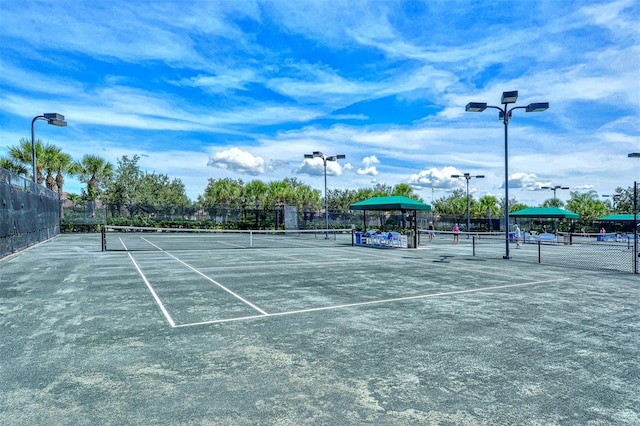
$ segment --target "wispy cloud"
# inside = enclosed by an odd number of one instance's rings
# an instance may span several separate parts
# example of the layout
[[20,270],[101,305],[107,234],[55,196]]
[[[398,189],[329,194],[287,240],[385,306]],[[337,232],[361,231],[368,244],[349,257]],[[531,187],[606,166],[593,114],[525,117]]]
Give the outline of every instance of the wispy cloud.
[[37,129],[39,135],[80,156],[84,149],[105,155],[114,163],[118,155],[145,154],[140,163],[184,179],[193,198],[205,188],[207,178],[254,176],[275,180],[298,174],[315,187],[323,186],[323,162],[304,160],[302,155],[318,150],[330,154],[347,154],[347,160],[326,164],[331,186],[355,188],[377,183],[410,183],[419,194],[431,196],[431,187],[444,194],[464,184],[449,175],[468,171],[487,175],[476,184],[478,194],[499,193],[504,184],[504,151],[502,125],[493,109],[474,115],[463,110],[469,100],[498,104],[502,90],[520,90],[520,102],[549,101],[552,107],[542,115],[516,111],[509,127],[509,180],[515,194],[533,203],[546,195],[537,189],[550,181],[576,188],[591,185],[605,193],[638,176],[638,166],[626,160],[626,153],[640,150],[640,84],[637,77],[640,54],[639,1],[623,0],[600,3],[516,2],[505,8],[466,2],[428,2],[417,6],[413,3],[345,0],[292,2],[224,1],[190,2],[164,1],[143,4],[116,0],[97,4],[29,2],[3,2],[0,53],[0,155],[22,134],[28,134],[29,119],[46,111],[64,113],[70,125],[63,130]]

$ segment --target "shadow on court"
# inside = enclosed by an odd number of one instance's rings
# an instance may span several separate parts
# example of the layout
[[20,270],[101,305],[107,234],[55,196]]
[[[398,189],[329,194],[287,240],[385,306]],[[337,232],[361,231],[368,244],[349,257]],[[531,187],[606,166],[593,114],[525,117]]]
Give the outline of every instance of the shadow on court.
[[640,384],[640,281],[634,274],[580,270],[473,257],[453,245],[415,250],[375,250],[364,247],[342,247],[189,251],[101,252],[99,235],[64,235],[0,261],[0,384],[0,423],[7,425],[38,424],[81,424],[360,425],[471,424],[640,424]]

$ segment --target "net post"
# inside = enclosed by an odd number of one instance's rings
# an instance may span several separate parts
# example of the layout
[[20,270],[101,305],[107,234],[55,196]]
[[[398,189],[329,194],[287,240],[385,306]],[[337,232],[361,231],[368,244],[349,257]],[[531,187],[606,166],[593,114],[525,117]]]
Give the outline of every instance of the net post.
[[352,247],[355,246],[355,229],[354,225],[352,225],[351,232],[351,239]]
[[102,252],[106,251],[106,230],[105,225],[101,225],[101,250]]
[[541,243],[538,239],[538,262],[540,265],[541,261]]
[[475,256],[476,256],[476,235],[473,235],[472,238],[472,255]]
[[252,248],[253,248],[253,232],[251,229],[249,232],[249,247]]

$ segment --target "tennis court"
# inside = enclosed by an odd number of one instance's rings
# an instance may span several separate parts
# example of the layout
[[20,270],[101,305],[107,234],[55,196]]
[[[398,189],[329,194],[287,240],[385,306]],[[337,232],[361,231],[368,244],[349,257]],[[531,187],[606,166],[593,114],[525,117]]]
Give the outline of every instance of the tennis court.
[[466,244],[453,245],[443,240],[419,249],[391,249],[351,246],[351,239],[299,238],[286,245],[199,249],[143,244],[132,250],[102,251],[99,234],[70,234],[61,236],[0,261],[1,366],[0,420],[2,424],[150,424],[285,425],[546,424],[640,424],[640,384],[640,281],[635,274],[573,269],[472,256]]

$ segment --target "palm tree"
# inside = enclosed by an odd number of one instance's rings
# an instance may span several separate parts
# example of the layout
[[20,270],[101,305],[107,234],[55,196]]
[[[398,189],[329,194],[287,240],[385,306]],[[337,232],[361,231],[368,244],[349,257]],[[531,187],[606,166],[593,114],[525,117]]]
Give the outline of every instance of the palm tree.
[[597,191],[591,190],[584,193],[570,191],[571,199],[566,204],[567,209],[580,215],[580,220],[585,223],[596,219],[609,213],[609,209],[605,203],[598,199]]
[[269,205],[273,203],[274,207],[274,216],[275,228],[279,229],[280,222],[284,223],[284,215],[283,209],[288,199],[291,199],[293,194],[290,182],[284,181],[273,181],[268,184],[268,192],[267,204]]
[[222,222],[226,224],[228,209],[233,206],[233,204],[237,205],[243,192],[243,184],[241,180],[237,181],[230,178],[217,179],[219,180],[211,179],[210,178],[202,200],[206,207],[212,207],[216,205],[220,205],[222,209]]
[[76,173],[75,172],[73,165],[74,164],[70,155],[60,152],[52,159],[52,163],[53,169],[56,173],[55,180],[58,192],[60,199],[62,199],[64,179],[64,174],[72,175]]
[[102,188],[113,175],[113,165],[99,156],[87,154],[83,157],[81,161],[70,166],[71,170],[76,174],[77,174],[80,181],[87,184],[87,191],[86,195],[89,200],[94,200],[100,193]]
[[62,154],[61,149],[51,144],[43,145],[40,155],[36,151],[37,160],[41,165],[41,170],[44,170],[46,174],[45,183],[47,188],[53,191],[57,191],[57,184],[54,175],[56,171],[57,161],[57,157]]
[[0,158],[0,167],[5,169],[17,175],[27,177],[29,172],[29,170],[23,164],[16,161],[10,158]]
[[102,158],[95,155],[86,154],[80,162],[76,162],[70,166],[71,171],[78,176],[80,181],[87,184],[86,194],[86,198],[89,202],[89,214],[92,218],[95,214],[95,200],[100,194],[102,189],[105,185],[113,176],[113,165]]
[[[32,145],[30,140],[23,138],[21,138],[18,145],[9,147],[9,155],[11,159],[26,166],[32,165]],[[36,159],[36,181],[39,185],[43,182],[44,178],[42,174],[42,163],[41,158],[43,150],[43,142],[39,139],[35,141]]]
[[245,198],[248,203],[253,203],[255,210],[255,217],[256,227],[260,227],[260,208],[264,206],[265,202],[265,196],[267,192],[267,185],[263,182],[259,180],[253,180],[244,185],[244,190]]

